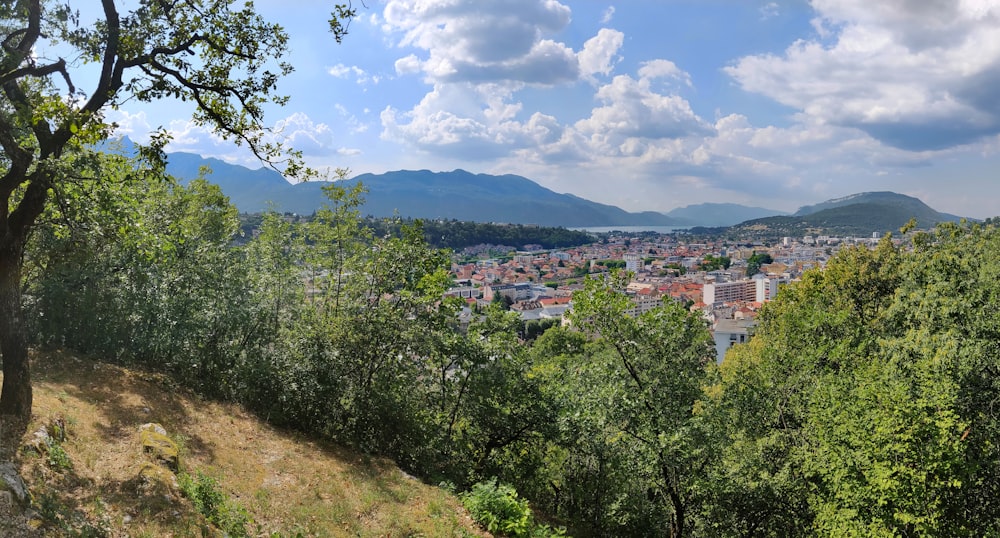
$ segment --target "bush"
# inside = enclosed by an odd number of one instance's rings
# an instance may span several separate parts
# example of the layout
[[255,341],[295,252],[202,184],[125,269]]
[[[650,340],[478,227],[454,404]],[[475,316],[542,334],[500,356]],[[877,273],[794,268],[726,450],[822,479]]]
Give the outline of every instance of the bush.
[[475,484],[470,491],[460,495],[463,504],[475,521],[490,532],[512,537],[553,538],[566,536],[564,528],[552,528],[547,525],[536,525],[527,501],[520,498],[513,487],[497,483],[496,477],[487,481]]
[[234,538],[250,536],[247,526],[252,522],[248,512],[242,507],[230,500],[226,494],[220,490],[217,481],[199,471],[195,476],[183,472],[178,476],[181,490],[192,502],[200,513],[209,521],[214,524],[228,536]]
[[500,484],[494,479],[475,484],[470,491],[461,495],[462,502],[475,521],[490,532],[516,537],[529,536],[532,525],[532,515],[527,500],[519,499],[516,490],[511,486]]

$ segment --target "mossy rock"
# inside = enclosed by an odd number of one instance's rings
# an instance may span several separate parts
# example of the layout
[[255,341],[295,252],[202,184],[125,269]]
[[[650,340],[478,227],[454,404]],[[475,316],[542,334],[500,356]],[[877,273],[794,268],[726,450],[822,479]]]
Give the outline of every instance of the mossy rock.
[[163,467],[152,463],[146,463],[140,468],[137,479],[137,487],[138,493],[150,496],[154,495],[167,496],[175,495],[179,489],[176,475]]
[[174,472],[179,471],[179,448],[176,442],[166,435],[162,427],[157,424],[144,425],[140,432],[140,438],[144,452],[152,455],[155,460],[161,463]]

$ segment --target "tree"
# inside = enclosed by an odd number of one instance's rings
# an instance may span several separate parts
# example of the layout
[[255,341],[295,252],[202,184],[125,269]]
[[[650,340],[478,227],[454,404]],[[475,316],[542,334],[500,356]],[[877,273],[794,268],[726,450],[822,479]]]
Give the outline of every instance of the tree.
[[773,259],[770,254],[753,252],[750,258],[748,258],[747,263],[746,276],[750,277],[760,272],[762,265],[773,263]]
[[[70,5],[50,0],[16,0],[0,5],[0,31],[3,37],[0,58],[0,146],[4,150],[0,162],[0,351],[4,375],[0,401],[0,415],[30,416],[32,396],[21,296],[23,257],[28,236],[51,195],[57,197],[75,173],[65,160],[71,153],[82,151],[111,134],[103,113],[128,101],[148,102],[170,97],[195,103],[194,121],[250,148],[260,158],[292,175],[304,172],[294,153],[286,154],[280,145],[268,141],[263,119],[265,105],[285,103],[286,98],[276,93],[278,79],[293,69],[281,60],[287,48],[287,35],[281,27],[261,19],[250,3],[234,7],[229,0],[145,1],[122,14],[115,0],[102,0],[102,16],[97,24],[84,23]],[[329,26],[338,42],[346,32],[346,23],[354,14],[350,6],[336,6]],[[152,162],[162,164],[163,133],[141,155]],[[45,56],[52,49],[74,56],[72,60]],[[93,85],[88,88],[76,87],[82,79]]]
[[701,271],[714,271],[722,269],[728,269],[731,264],[731,260],[729,257],[723,256],[716,257],[712,255],[706,255],[699,267]]
[[587,279],[584,290],[575,294],[571,320],[576,326],[599,337],[604,350],[595,354],[586,368],[594,376],[580,385],[579,406],[587,410],[583,414],[605,446],[596,448],[598,453],[612,455],[624,481],[619,498],[607,501],[622,508],[648,533],[653,525],[669,525],[655,533],[678,537],[688,535],[699,492],[694,477],[705,464],[701,430],[697,416],[705,387],[712,383],[714,347],[705,322],[672,300],[635,318],[627,315],[632,302],[623,291],[628,281],[628,273],[616,270],[607,278]]
[[248,267],[240,250],[229,246],[239,225],[236,211],[218,187],[198,178],[183,186],[158,177],[136,180],[132,161],[119,155],[101,155],[101,176],[65,186],[61,194],[67,196],[63,219],[43,219],[33,232],[26,257],[29,274],[26,306],[34,340],[43,343],[56,343],[87,353],[170,371],[184,384],[213,396],[227,395],[236,359],[260,331],[259,312],[270,312],[269,303],[252,297]]

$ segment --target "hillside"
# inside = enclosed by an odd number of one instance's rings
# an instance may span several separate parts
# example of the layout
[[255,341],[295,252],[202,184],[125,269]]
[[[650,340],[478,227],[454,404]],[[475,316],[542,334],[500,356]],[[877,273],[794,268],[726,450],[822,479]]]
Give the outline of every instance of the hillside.
[[[917,219],[919,227],[929,227],[938,222],[958,220],[958,217],[941,213],[933,209],[919,199],[909,196],[887,191],[859,193],[840,198],[828,200],[814,205],[802,206],[793,216],[800,217],[812,216],[830,210],[840,210],[819,218],[838,218],[837,216],[863,215],[866,209],[876,205],[882,210],[890,211],[885,220],[894,222],[902,216],[907,215],[903,222],[913,218]],[[849,208],[859,205],[863,207]]]
[[[38,517],[28,526],[20,526],[22,535],[141,536],[204,536],[205,520],[168,480],[148,487],[138,475],[151,458],[142,452],[139,439],[139,425],[156,421],[180,444],[180,470],[194,475],[199,471],[219,481],[217,490],[248,511],[254,523],[248,526],[251,535],[314,536],[482,536],[455,498],[439,488],[428,486],[398,470],[389,460],[372,458],[274,429],[234,406],[205,401],[172,384],[167,378],[58,353],[37,355],[33,364],[35,379],[35,414],[20,444],[31,444],[36,430],[55,421],[65,425],[66,439],[44,457],[20,448],[14,458],[30,489]],[[19,531],[0,508],[0,537]],[[41,524],[40,532],[30,528]]]
[[731,203],[701,203],[673,209],[666,213],[667,216],[690,223],[691,225],[715,227],[724,226],[731,226],[749,220],[785,214],[783,212],[759,207],[754,207]]
[[816,235],[855,236],[867,237],[876,232],[881,234],[897,231],[912,219],[916,219],[917,228],[929,229],[939,222],[958,221],[959,217],[938,212],[916,198],[890,192],[862,193],[801,208],[792,216],[777,216],[750,220],[729,228],[727,232],[732,235],[758,238],[765,237]]

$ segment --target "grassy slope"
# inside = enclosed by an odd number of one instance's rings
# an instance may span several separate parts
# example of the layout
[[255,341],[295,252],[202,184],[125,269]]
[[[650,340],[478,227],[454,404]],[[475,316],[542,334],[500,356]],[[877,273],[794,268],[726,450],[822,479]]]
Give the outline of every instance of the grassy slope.
[[45,535],[60,535],[59,526],[81,528],[88,523],[107,529],[112,536],[200,536],[204,522],[188,500],[171,490],[137,494],[137,473],[149,457],[142,453],[137,427],[147,422],[159,422],[181,446],[181,469],[193,474],[198,470],[217,479],[222,490],[248,510],[253,518],[252,534],[265,536],[277,530],[284,537],[301,532],[304,536],[482,536],[455,497],[436,487],[426,485],[402,473],[389,461],[372,458],[274,429],[235,406],[201,400],[159,376],[133,371],[60,353],[44,353],[34,359],[35,415],[24,439],[27,443],[36,429],[60,417],[67,425],[68,437],[63,446],[72,463],[72,469],[57,469],[44,458],[22,450],[15,457],[34,497],[36,508],[45,505]]

